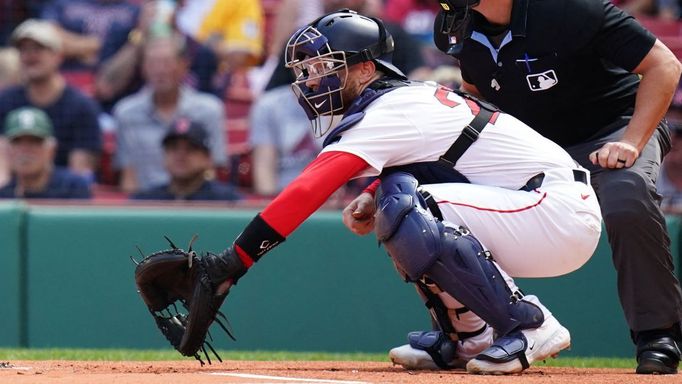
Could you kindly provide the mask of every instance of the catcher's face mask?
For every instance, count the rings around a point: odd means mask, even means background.
[[[346,60],[346,54],[342,51],[334,51],[329,47],[328,39],[315,28],[308,26],[293,35],[287,43],[285,54],[286,67],[293,69],[296,79],[292,85],[293,90],[311,122],[315,137],[320,137],[327,133],[332,126],[333,122],[331,118],[322,120],[322,116],[331,116],[343,112],[344,108],[341,93],[346,86],[348,64]]]

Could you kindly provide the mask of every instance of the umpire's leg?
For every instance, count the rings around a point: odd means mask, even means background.
[[[618,290],[621,303],[630,329],[636,332],[670,327],[682,318],[682,295],[679,282],[674,274],[669,238],[664,217],[659,207],[660,199],[655,187],[661,161],[670,148],[669,132],[664,125],[660,125],[632,167],[612,170],[592,165],[587,158],[589,154],[607,142],[617,141],[622,135],[624,128],[604,137],[571,147],[565,148],[579,163],[592,172],[592,184],[598,195],[618,277]]]

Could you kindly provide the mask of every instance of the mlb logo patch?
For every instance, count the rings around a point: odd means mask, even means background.
[[[527,82],[531,91],[543,91],[549,89],[558,84],[558,79],[556,74],[554,70],[549,70],[544,72],[536,74],[531,74],[526,76]]]

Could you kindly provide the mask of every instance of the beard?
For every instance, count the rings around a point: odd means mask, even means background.
[[[343,108],[341,112],[345,113],[349,107],[357,97],[359,97],[361,93],[362,87],[359,81],[352,79],[349,77],[346,85],[341,92],[342,101],[343,105]]]

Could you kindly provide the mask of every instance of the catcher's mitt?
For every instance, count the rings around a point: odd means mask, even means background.
[[[221,362],[220,356],[206,340],[207,336],[212,341],[208,328],[214,320],[234,340],[225,316],[218,311],[233,284],[245,273],[246,269],[231,248],[218,255],[207,253],[200,259],[192,249],[193,238],[187,251],[178,248],[166,237],[172,249],[152,253],[137,264],[135,271],[135,281],[142,299],[148,307],[160,331],[182,355],[194,357],[203,364],[199,351],[203,352],[210,365],[211,361],[205,349],[206,345]],[[188,313],[182,313],[175,302],[180,303]],[[226,285],[220,288],[223,292],[218,292],[219,285],[227,281]],[[228,327],[216,317],[223,317]]]

